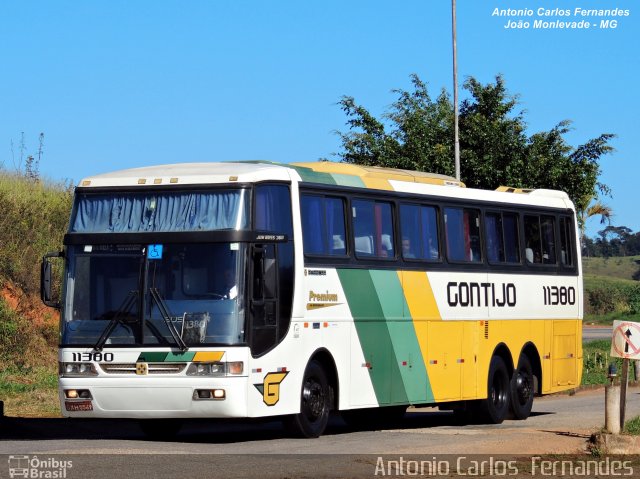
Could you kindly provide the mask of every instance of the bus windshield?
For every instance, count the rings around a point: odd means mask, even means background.
[[[76,245],[68,247],[65,299],[62,320],[62,344],[100,347],[104,345],[188,346],[241,344],[245,342],[243,297],[246,245],[239,243],[191,243],[187,244],[121,245]]]
[[[69,233],[127,233],[193,231],[240,230],[249,228],[249,191],[245,189],[218,189],[206,191],[146,192],[77,193],[69,229]]]

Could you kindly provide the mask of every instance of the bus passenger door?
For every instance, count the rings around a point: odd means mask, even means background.
[[[274,245],[253,245],[251,252],[251,275],[250,298],[251,332],[250,340],[252,353],[254,357],[264,354],[276,344],[278,336],[278,269]]]

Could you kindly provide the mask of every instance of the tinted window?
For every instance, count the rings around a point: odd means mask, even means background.
[[[289,189],[286,185],[262,185],[256,187],[255,214],[255,229],[261,231],[265,231],[284,234],[288,235],[288,239],[291,240],[293,235],[292,230],[291,205]]]
[[[511,263],[520,263],[520,249],[519,236],[518,215],[516,214],[506,213],[502,215],[503,221],[504,244],[505,250],[505,261]]]
[[[527,263],[542,264],[542,250],[540,238],[540,233],[539,216],[524,215],[525,241],[525,259]]]
[[[445,208],[444,213],[447,254],[448,259],[453,261],[482,262],[480,236],[479,210],[475,210],[458,208]]]
[[[487,256],[490,263],[519,263],[520,259],[518,235],[518,219],[517,215],[509,213],[487,213],[485,216],[485,228],[487,247]]]
[[[552,216],[525,215],[524,219],[525,233],[525,258],[527,263],[540,264],[556,264],[555,220]]]
[[[502,232],[502,218],[500,214],[490,213],[485,215],[485,228],[487,255],[488,260],[493,263],[498,262],[504,262],[504,248]]]
[[[402,256],[406,259],[420,259],[435,260],[439,258],[439,247],[437,221],[437,208],[430,206],[424,206],[404,204],[400,206],[400,215],[402,238]]]
[[[560,256],[561,264],[568,266],[573,266],[573,251],[572,244],[573,246],[572,221],[568,218],[564,218],[560,218],[560,248],[561,246]]]
[[[303,229],[304,252],[308,254],[331,255],[346,255],[344,204],[343,200],[339,198],[313,195],[301,195],[302,231]]]
[[[556,264],[556,251],[555,228],[555,218],[548,216],[541,216],[542,249],[542,260],[543,264]]]
[[[356,256],[360,258],[372,257],[383,258],[394,258],[395,254],[394,249],[394,242],[391,204],[386,202],[373,201],[369,200],[353,200],[352,205],[353,224],[354,234],[354,243]]]

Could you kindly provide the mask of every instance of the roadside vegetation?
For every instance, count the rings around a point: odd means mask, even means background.
[[[635,279],[640,271],[640,257],[632,257],[596,258],[583,258],[583,264],[585,299],[585,324],[595,324],[610,325],[615,320],[621,320],[640,321],[640,282]]]
[[[617,374],[620,375],[622,368],[622,359],[610,357],[611,343],[609,339],[589,341],[583,345],[583,368],[582,385],[603,385],[608,383],[608,368],[610,363],[616,364]],[[629,377],[633,378],[633,368],[630,367]]]
[[[48,251],[56,251],[61,247],[68,220],[71,203],[71,189],[66,185],[42,180],[33,168],[24,174],[11,173],[0,169],[0,399],[4,401],[6,414],[25,416],[59,415],[59,407],[57,403],[57,369],[58,317],[56,311],[43,306],[39,299],[39,269],[42,255]]]
[[[623,432],[630,435],[640,435],[640,416],[637,416],[625,422],[625,426],[624,427]]]

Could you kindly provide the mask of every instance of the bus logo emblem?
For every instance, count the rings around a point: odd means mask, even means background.
[[[288,373],[288,372],[272,372],[267,374],[264,378],[263,383],[255,384],[254,385],[258,391],[262,394],[264,403],[268,406],[273,406],[278,403],[279,399],[280,387],[281,382],[284,380]]]
[[[148,375],[148,363],[140,362],[136,364],[136,375]]]

